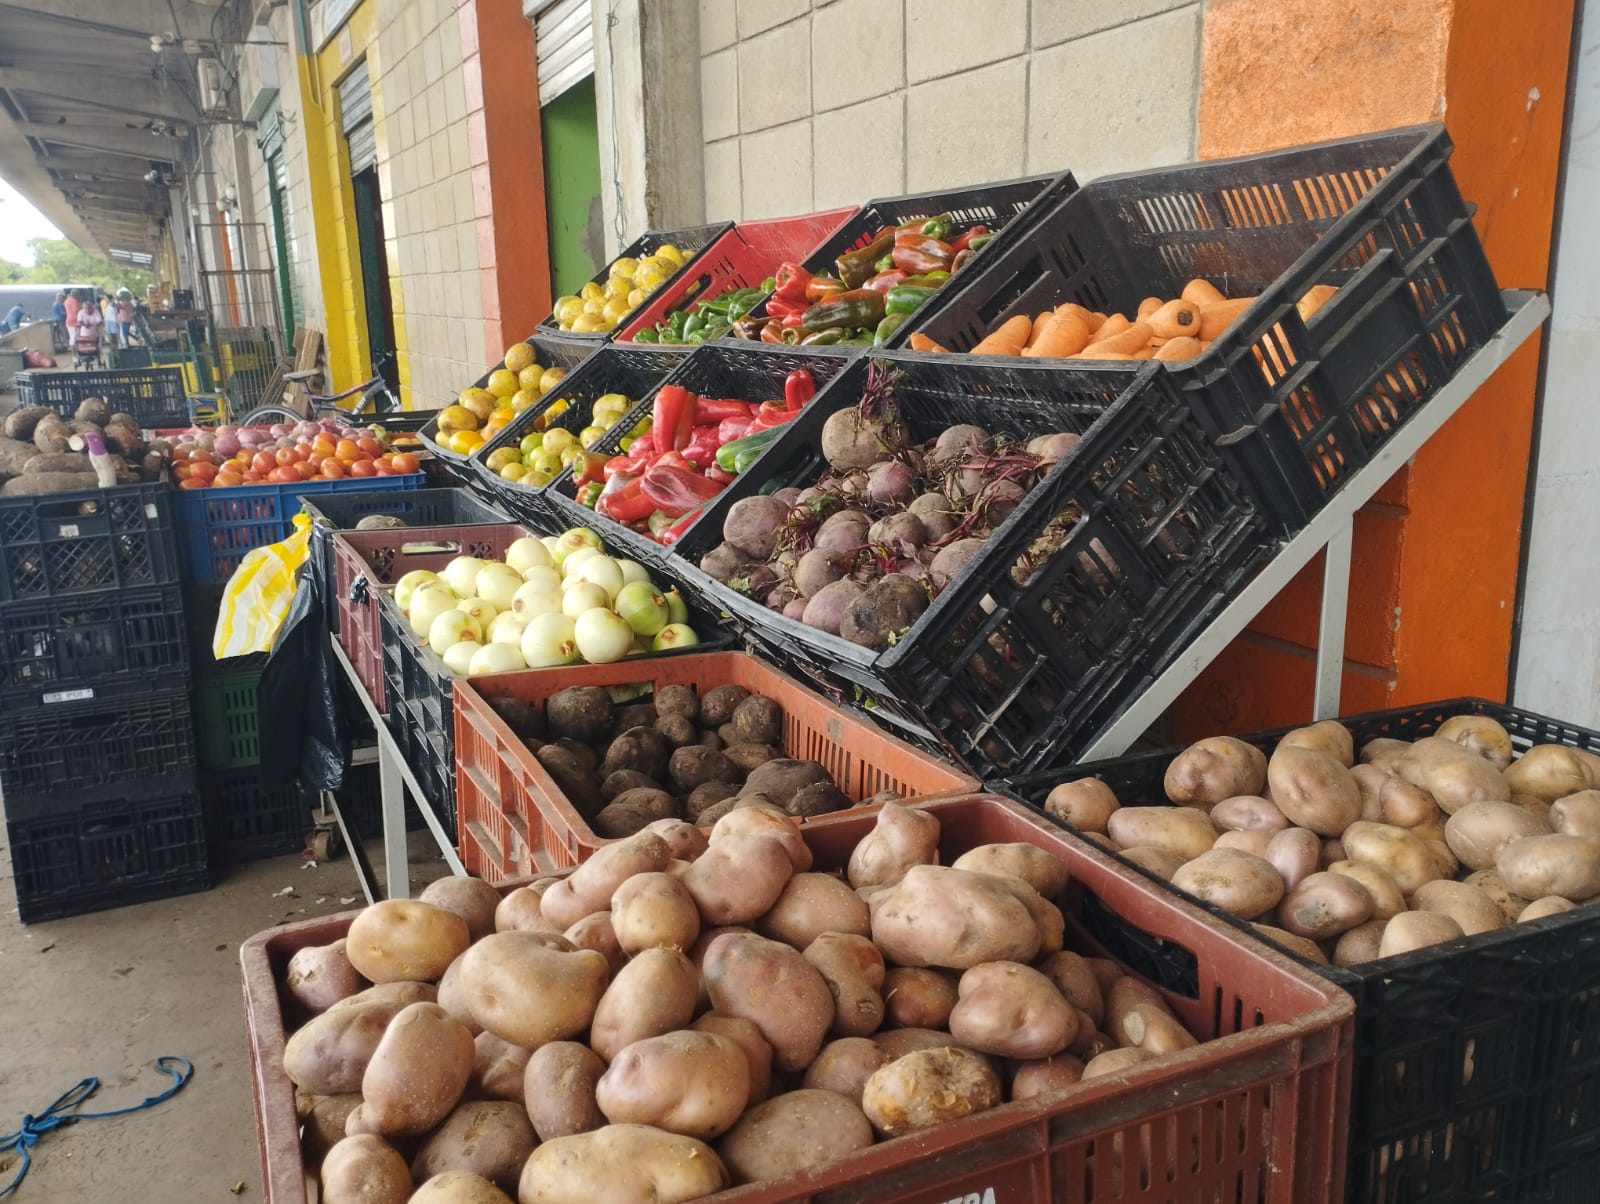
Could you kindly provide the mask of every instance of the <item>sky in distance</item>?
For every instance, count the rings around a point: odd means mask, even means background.
[[[60,232],[24,198],[5,181],[0,180],[0,258],[27,265],[34,261],[27,242],[34,238],[61,238]]]

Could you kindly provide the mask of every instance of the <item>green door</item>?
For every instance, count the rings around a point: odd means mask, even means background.
[[[576,292],[600,270],[604,262],[604,240],[600,193],[600,166],[594,79],[591,74],[542,107],[541,116],[553,292],[556,297]]]

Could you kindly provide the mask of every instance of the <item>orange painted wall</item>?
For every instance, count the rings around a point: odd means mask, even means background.
[[[470,0],[457,10],[462,45],[464,81],[467,95],[467,124],[482,295],[486,361],[499,360],[508,344],[531,333],[552,306],[542,146],[533,29],[516,0]]]
[[[1201,157],[1215,157],[1443,118],[1456,145],[1452,167],[1466,197],[1479,206],[1476,224],[1502,287],[1546,288],[1574,0],[1519,6],[1462,0],[1210,0],[1203,30],[1198,142]],[[1352,712],[1471,693],[1505,698],[1538,358],[1536,339],[1523,348],[1356,518],[1342,710]],[[1309,566],[1174,707],[1174,734],[1183,740],[1218,730],[1247,730],[1310,718],[1321,562]]]

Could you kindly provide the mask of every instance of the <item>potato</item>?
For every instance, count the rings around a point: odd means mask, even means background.
[[[831,1033],[840,1037],[869,1035],[880,1027],[884,1019],[885,1007],[881,992],[886,974],[882,954],[867,936],[825,931],[803,950],[803,957],[821,973],[834,999],[836,1008]]]
[[[1255,932],[1289,952],[1316,964],[1327,964],[1328,960],[1321,947],[1313,941],[1272,925],[1256,922],[1250,925]]]
[[[771,909],[796,869],[782,840],[769,836],[734,833],[713,842],[706,853],[693,862],[679,880],[696,904],[705,923],[713,925],[743,924],[753,921]]]
[[[501,895],[494,887],[481,880],[468,877],[449,876],[430,883],[419,895],[419,901],[456,914],[466,923],[471,941],[475,941],[495,930],[495,916],[501,901]]]
[[[865,1084],[874,1072],[892,1060],[891,1055],[882,1049],[874,1039],[852,1037],[833,1040],[823,1047],[804,1075],[803,1087],[836,1092],[860,1104]]]
[[[437,1002],[437,988],[433,983],[411,982],[396,982],[375,985],[337,1002],[328,1009],[330,1013],[350,1008],[380,1005],[388,1008],[391,1017],[404,1007],[414,1002]]]
[[[532,1052],[525,1071],[524,1096],[531,1121],[540,1140],[544,1142],[597,1129],[606,1124],[596,1102],[595,1087],[607,1068],[601,1058],[584,1044],[571,1041],[553,1041]]]
[[[1270,862],[1259,856],[1235,849],[1214,847],[1181,867],[1172,878],[1173,886],[1242,919],[1252,920],[1277,906],[1285,891],[1282,877]]]
[[[1397,776],[1390,775],[1383,784],[1379,796],[1381,820],[1399,827],[1416,828],[1423,825],[1443,822],[1444,816],[1432,794],[1424,788]]]
[[[1373,908],[1370,920],[1386,920],[1407,909],[1407,900],[1397,884],[1383,869],[1366,864],[1347,861],[1339,861],[1329,865],[1329,872],[1341,874],[1358,882],[1366,889],[1373,899]]]
[[[1123,807],[1111,815],[1107,825],[1107,833],[1120,848],[1153,847],[1166,850],[1187,861],[1199,856],[1214,844],[1217,832],[1207,812],[1191,807],[1142,806],[1138,807]]]
[[[1600,836],[1600,790],[1591,790],[1577,792],[1559,799],[1551,804],[1549,810],[1549,828],[1558,834],[1580,836]]]
[[[771,744],[736,744],[725,747],[722,751],[731,763],[743,773],[748,774],[767,762],[783,758],[781,750]]]
[[[1105,1031],[1121,1046],[1144,1045],[1153,1014],[1160,1013],[1172,1019],[1169,1005],[1155,988],[1135,977],[1125,974],[1119,977],[1105,989]],[[1133,1017],[1133,1028],[1128,1027],[1129,1019]]]
[[[312,1097],[315,1102],[303,1118],[301,1144],[303,1160],[308,1169],[315,1170],[320,1166],[328,1151],[340,1141],[345,1139],[345,1128],[349,1115],[360,1106],[362,1101],[359,1093],[332,1096]]]
[[[701,712],[700,700],[692,687],[685,685],[666,685],[658,688],[654,694],[654,706],[658,715],[680,715],[691,721],[698,720]]]
[[[752,929],[742,926],[731,925],[702,927],[701,933],[692,947],[686,952],[701,977],[698,1005],[698,1009],[702,1011],[710,1008],[710,999],[704,978],[704,961],[707,950],[716,937],[726,933],[750,933]]]
[[[1260,749],[1243,741],[1224,736],[1207,738],[1190,745],[1171,762],[1166,772],[1163,785],[1168,798],[1174,802],[1207,809],[1224,799],[1240,795],[1258,794],[1266,782],[1266,758]]]
[[[1350,770],[1340,762],[1319,749],[1280,744],[1268,762],[1267,779],[1273,801],[1290,823],[1325,837],[1337,836],[1362,816],[1361,793]]]
[[[649,825],[645,830],[661,837],[666,843],[672,858],[691,861],[705,852],[709,845],[708,834],[693,824],[679,818],[670,818],[657,821]]]
[[[751,1108],[719,1143],[717,1148],[736,1183],[781,1182],[816,1167],[822,1166],[874,1144],[873,1128],[858,1105],[843,1096],[827,1090],[803,1089],[783,1094]]]
[[[1385,769],[1366,763],[1359,763],[1351,768],[1351,775],[1362,797],[1362,810],[1361,819],[1374,822],[1382,822],[1384,818],[1381,801],[1381,792],[1386,783],[1394,779]]]
[[[1036,968],[1047,977],[1068,1002],[1087,1016],[1096,1028],[1104,1023],[1105,1011],[1103,992],[1090,960],[1075,952],[1065,950],[1050,954],[1036,963]]]
[[[736,783],[744,776],[723,753],[698,745],[687,745],[673,751],[669,759],[668,778],[672,787],[677,793],[686,795],[702,784],[717,781]]]
[[[609,980],[609,968],[605,956],[592,950],[563,951],[552,948],[536,933],[510,932],[487,935],[467,952],[462,967],[462,984],[474,1019],[485,1029],[511,1043],[536,1049],[547,1042],[569,1038],[586,1030]]]
[[[703,974],[712,1006],[718,1012],[751,1020],[773,1048],[775,1065],[784,1070],[801,1070],[815,1057],[835,1017],[834,999],[824,975],[800,953],[780,943],[750,933],[728,933],[717,936],[706,949]]]
[[[1172,878],[1187,859],[1167,849],[1150,846],[1136,846],[1120,850],[1120,856],[1156,876],[1170,882]]]
[[[1333,938],[1369,920],[1375,907],[1373,897],[1362,884],[1351,878],[1323,871],[1310,875],[1285,894],[1278,908],[1279,925],[1292,933],[1314,941]]]
[[[952,864],[954,868],[1014,877],[1029,884],[1044,898],[1049,899],[1060,895],[1067,885],[1068,873],[1066,864],[1036,845],[1024,842],[979,845],[960,855]]]
[[[633,1042],[620,1050],[596,1086],[596,1100],[601,1110],[612,1124],[647,1124],[680,1135],[704,1139],[714,1138],[730,1128],[746,1107],[750,1082],[744,1053],[735,1042],[711,1032],[675,1031]]]
[[[338,1001],[362,991],[368,984],[351,964],[346,954],[347,939],[341,938],[325,946],[309,946],[296,951],[289,961],[284,986],[289,997],[309,1014],[321,1013]]]
[[[1199,1043],[1166,1008],[1140,1002],[1127,1010],[1120,1018],[1119,1030],[1126,1047],[1138,1047],[1157,1054],[1167,1054],[1193,1047]]]
[[[692,1031],[710,1033],[726,1038],[739,1046],[746,1060],[746,1066],[749,1073],[749,1105],[767,1098],[770,1090],[772,1074],[773,1049],[754,1023],[742,1017],[726,1016],[711,1012],[698,1017],[691,1027]]]
[[[1018,1101],[1056,1093],[1069,1088],[1081,1081],[1085,1064],[1081,1058],[1069,1053],[1063,1053],[1048,1058],[1022,1062],[1016,1066],[1010,1085],[1009,1100]]]
[[[678,714],[660,715],[653,723],[653,727],[665,737],[670,748],[674,749],[697,743],[699,739],[699,733],[690,719]]]
[[[602,742],[612,734],[615,716],[615,707],[607,690],[602,687],[569,687],[559,691],[546,701],[545,710],[548,729],[551,739],[568,738],[587,743]]]
[[[756,929],[763,935],[803,951],[824,932],[844,933],[870,937],[871,928],[870,913],[866,903],[843,881],[829,874],[808,872],[793,874],[772,906],[756,923]]]
[[[623,731],[608,746],[598,771],[602,778],[620,770],[632,770],[643,774],[657,782],[665,781],[669,760],[675,750],[667,736],[651,727],[638,726]]]
[[[606,1061],[611,1063],[626,1046],[688,1026],[693,1018],[700,984],[694,967],[680,950],[660,946],[643,950],[623,966],[606,989],[595,1010],[589,1036],[589,1045]]]
[[[1594,761],[1577,750],[1562,745],[1534,745],[1505,770],[1503,776],[1510,790],[1518,794],[1525,794],[1552,803],[1564,797],[1590,789],[1599,784]]]
[[[5,418],[2,429],[6,438],[23,441],[31,439],[34,431],[40,422],[48,417],[60,418],[53,410],[45,406],[24,406],[11,411]]]
[[[1374,920],[1358,926],[1342,934],[1336,942],[1332,958],[1333,964],[1340,966],[1360,965],[1378,958],[1381,941],[1388,922]]]
[[[359,912],[351,923],[346,940],[346,954],[352,966],[372,983],[408,981],[438,981],[453,960],[472,943],[468,927],[459,915],[420,901],[391,899],[376,902]]]
[[[906,966],[935,966],[963,970],[987,961],[1031,962],[1040,951],[1041,940],[1032,908],[1005,884],[1013,880],[941,866],[913,865],[896,884],[880,892],[872,900],[872,936],[889,961]]]
[[[944,1028],[959,997],[957,982],[945,973],[935,969],[911,967],[893,967],[886,970],[882,990],[885,1008],[885,1024],[890,1027],[929,1028]]]
[[[587,746],[570,741],[540,744],[534,751],[534,756],[560,792],[585,819],[592,817],[606,804],[599,787],[603,779],[597,776],[593,751]]]
[[[1455,918],[1442,912],[1409,911],[1393,917],[1385,926],[1377,950],[1378,959],[1393,956],[1462,937],[1463,933]]]
[[[514,1200],[497,1186],[482,1176],[469,1171],[449,1171],[429,1179],[411,1196],[408,1204],[515,1204]]]
[[[621,1124],[548,1141],[533,1152],[522,1170],[518,1204],[597,1204],[596,1185],[604,1184],[604,1204],[680,1204],[721,1190],[729,1184],[729,1175],[719,1156],[705,1143],[645,1125]]]
[[[1271,834],[1284,830],[1289,826],[1288,821],[1274,803],[1257,795],[1238,795],[1223,800],[1211,808],[1210,815],[1213,826],[1220,831],[1250,831]]]
[[[404,1158],[381,1137],[369,1133],[344,1138],[332,1146],[323,1159],[320,1174],[321,1204],[408,1204],[414,1183]]]
[[[795,872],[806,872],[812,868],[812,854],[804,839],[799,823],[776,807],[765,804],[740,805],[736,810],[718,820],[712,828],[709,839],[712,847],[721,839],[730,835],[758,835],[777,839],[787,853]]]
[[[1546,896],[1529,903],[1517,918],[1519,922],[1545,918],[1572,910],[1577,906],[1570,901],[1556,896]]]
[[[525,1109],[519,1104],[500,1101],[469,1101],[460,1104],[419,1147],[410,1167],[414,1181],[420,1185],[448,1172],[472,1173],[506,1191],[515,1191],[522,1165],[539,1142]]]
[[[570,925],[559,925],[544,916],[542,909],[542,897],[559,879],[541,879],[525,887],[519,887],[507,893],[499,902],[494,916],[494,930],[498,932],[515,931],[539,931],[558,934]]]
[[[1443,811],[1452,814],[1473,801],[1509,801],[1511,788],[1505,776],[1481,756],[1452,741],[1433,737],[1425,737],[1414,742],[1408,753],[1394,761],[1394,770],[1397,775],[1428,790]]]
[[[830,781],[812,783],[795,792],[784,807],[786,813],[794,817],[809,818],[849,809],[855,805],[848,795]]]
[[[1509,923],[1500,908],[1486,892],[1474,885],[1448,880],[1439,880],[1422,885],[1413,898],[1412,903],[1414,910],[1446,914],[1456,921],[1466,936],[1502,928]]]
[[[1512,892],[1501,877],[1493,869],[1477,871],[1467,876],[1464,880],[1467,884],[1478,887],[1494,902],[1508,922],[1516,921],[1528,905],[1530,901]]]
[[[696,787],[688,795],[684,808],[686,817],[698,826],[710,808],[725,801],[734,799],[739,794],[739,786],[731,782],[708,782]]]
[[[1087,1081],[1101,1077],[1125,1075],[1140,1065],[1157,1057],[1155,1052],[1136,1046],[1113,1049],[1096,1055],[1085,1064],[1081,1081]]]
[[[1210,852],[1221,850],[1230,850],[1240,852],[1264,859],[1274,834],[1269,832],[1232,830],[1222,832]]]
[[[610,912],[595,912],[581,919],[563,934],[573,949],[589,949],[600,953],[606,958],[609,972],[616,975],[628,957],[622,949],[614,928]]]
[[[849,859],[846,876],[853,888],[896,884],[912,866],[932,864],[937,857],[940,828],[937,818],[931,813],[889,803],[879,810],[872,830],[856,844]]]
[[[837,787],[825,767],[816,761],[787,758],[780,758],[762,763],[749,773],[741,790],[742,794],[760,793],[766,795],[770,802],[788,814],[800,814],[801,795],[809,787]],[[839,796],[844,798],[844,805],[849,806],[848,796]],[[814,792],[808,792],[808,797],[814,797]]]
[[[1050,791],[1042,805],[1046,813],[1083,832],[1104,833],[1110,816],[1120,806],[1116,796],[1105,783],[1095,778],[1085,778],[1059,784]]]
[[[1511,802],[1544,822],[1547,826],[1551,824],[1550,815],[1552,804],[1528,795],[1522,795],[1513,793]]]
[[[1502,725],[1488,716],[1465,715],[1448,718],[1434,734],[1439,739],[1452,741],[1483,757],[1498,770],[1504,771],[1512,761],[1513,749],[1510,737]]]
[[[959,1043],[947,1032],[938,1030],[921,1028],[902,1028],[881,1031],[873,1036],[872,1040],[890,1061],[910,1053],[925,1050],[958,1047]],[[997,1066],[996,1060],[985,1057],[985,1062]]]
[[[998,1105],[1003,1099],[999,1077],[991,1066],[977,1054],[964,1049],[949,1047],[923,1050],[905,1055],[874,1072],[863,1088],[862,1109],[875,1129],[887,1138],[981,1112]]]
[[[699,722],[702,728],[714,729],[732,721],[738,706],[752,695],[742,686],[730,684],[716,687],[704,693],[699,700]]]
[[[471,1033],[436,1004],[416,1003],[401,1010],[388,1026],[363,1075],[361,1090],[364,1104],[349,1117],[347,1132],[375,1132],[386,1137],[414,1137],[426,1133],[447,1117],[461,1097],[473,1070],[475,1049]]]
[[[1495,870],[1515,894],[1532,899],[1555,895],[1579,904],[1600,894],[1600,837],[1553,834],[1529,836],[1505,845],[1496,856]]]
[[[632,874],[664,870],[672,854],[665,840],[655,833],[642,832],[636,835],[603,847],[565,878],[559,880],[545,892],[541,905],[543,914],[563,931],[591,912],[606,910],[617,887]]]
[[[1469,804],[1453,813],[1445,824],[1445,841],[1459,863],[1474,871],[1491,868],[1500,849],[1510,842],[1524,836],[1549,834],[1551,828],[1523,809],[1509,802],[1485,801]]]
[[[687,950],[693,945],[700,932],[700,915],[694,897],[684,885],[666,872],[656,871],[633,875],[618,886],[611,899],[611,923],[620,949],[630,957],[658,945]]]
[[[1358,821],[1346,830],[1341,839],[1347,858],[1353,862],[1371,865],[1384,871],[1408,898],[1424,883],[1445,875],[1427,843],[1410,830],[1389,825]]]
[[[440,980],[435,1001],[449,1014],[467,1027],[475,1037],[483,1030],[473,1018],[464,992],[461,985],[461,972],[462,958],[458,957],[450,966]]]
[[[479,1032],[474,1041],[474,1063],[468,1091],[485,1098],[511,1101],[521,1104],[525,1102],[525,1081],[526,1067],[533,1053],[530,1048],[509,1044],[491,1033]]]
[[[958,986],[959,999],[949,1018],[950,1034],[965,1048],[1009,1058],[1032,1059],[1048,1057],[1066,1050],[1078,1032],[1077,1012],[1045,975],[1025,965],[1004,961],[979,964],[965,971]]]
[[[39,452],[50,454],[63,453],[69,450],[69,439],[72,432],[65,421],[53,413],[40,418],[33,431],[33,442]]]
[[[340,1006],[316,1016],[288,1037],[283,1056],[283,1070],[297,1086],[316,1095],[334,1096],[359,1092],[365,1071],[391,1020],[406,1004],[369,1003],[363,1006]]]
[[[776,701],[761,695],[751,695],[734,708],[730,721],[739,735],[741,743],[774,746],[781,744],[783,730],[783,713]]]
[[[623,792],[599,810],[589,822],[596,835],[610,840],[632,835],[661,820],[677,818],[678,804],[673,796],[658,788],[634,788]]]

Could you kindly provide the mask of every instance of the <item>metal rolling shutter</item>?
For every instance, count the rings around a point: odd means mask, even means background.
[[[571,87],[594,73],[594,51],[591,0],[525,0],[524,13],[535,21],[537,69],[540,106],[546,106]]]
[[[356,175],[376,164],[375,130],[372,118],[371,87],[366,64],[362,62],[338,86],[341,124],[348,144],[351,172]]]

